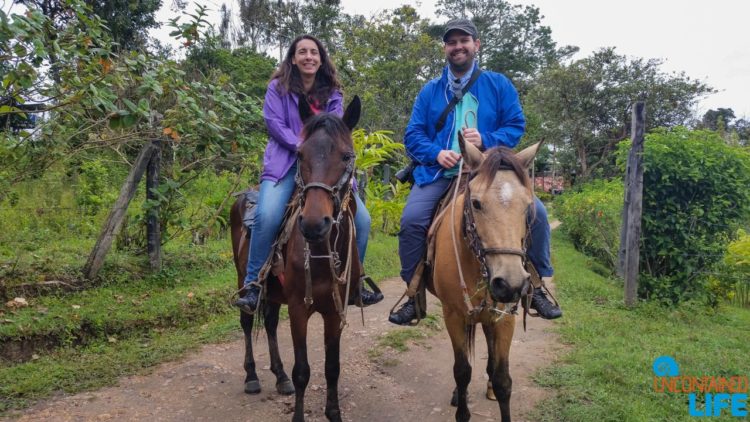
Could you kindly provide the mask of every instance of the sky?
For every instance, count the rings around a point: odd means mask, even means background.
[[[738,0],[689,1],[681,0],[631,0],[625,1],[597,0],[510,0],[511,4],[533,5],[539,8],[543,17],[540,23],[551,28],[553,40],[560,46],[575,45],[581,50],[574,58],[582,58],[603,47],[615,47],[618,54],[649,59],[654,58],[663,59],[662,70],[666,72],[683,72],[692,79],[699,79],[719,91],[700,101],[696,114],[701,115],[707,110],[721,107],[733,109],[736,116],[750,118],[750,23],[750,1]],[[373,1],[353,0],[342,0],[342,8],[345,13],[371,16],[383,10],[391,9],[407,4],[414,6],[422,16],[438,22],[434,11],[437,0],[377,0]],[[208,6],[217,11],[222,0],[207,0]],[[166,6],[158,16],[166,23],[166,17],[171,17]],[[163,0],[167,6],[171,0]]]

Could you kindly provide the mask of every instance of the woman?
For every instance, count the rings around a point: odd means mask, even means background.
[[[248,313],[253,313],[257,307],[260,294],[258,275],[270,252],[270,248],[280,228],[285,208],[295,189],[296,153],[303,125],[298,109],[298,101],[307,101],[314,112],[328,112],[343,116],[342,95],[335,68],[321,42],[313,36],[303,35],[296,38],[289,48],[283,61],[273,75],[267,89],[263,111],[264,118],[270,135],[264,156],[264,164],[255,219],[250,242],[250,249],[244,286],[247,294],[235,302],[235,306]],[[356,237],[360,262],[364,259],[370,227],[370,216],[358,195],[354,195],[357,205],[357,212],[355,216]],[[362,302],[366,306],[383,300],[383,295],[362,289]]]

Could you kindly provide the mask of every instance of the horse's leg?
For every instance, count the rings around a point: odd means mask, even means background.
[[[466,323],[463,313],[450,311],[448,308],[444,308],[444,314],[445,324],[449,333],[454,352],[454,362],[453,371],[456,384],[456,391],[454,391],[455,404],[457,408],[455,417],[457,422],[469,421],[471,415],[467,403],[467,388],[471,379],[472,369],[467,357],[466,344]]]
[[[290,325],[293,343],[295,359],[292,375],[296,395],[293,422],[304,422],[304,394],[310,378],[310,367],[308,361],[306,340],[308,319],[309,318],[307,310],[304,304],[299,303],[294,305],[289,304]]]
[[[256,371],[256,367],[253,354],[252,341],[252,329],[254,320],[254,316],[241,312],[240,313],[240,322],[244,333],[245,341],[245,354],[243,366],[246,373],[244,392],[250,394],[257,394],[261,392],[261,386]]]
[[[341,415],[338,398],[338,383],[340,372],[340,354],[341,318],[336,314],[329,314],[324,317],[325,355],[325,375],[327,383],[327,397],[325,410],[325,414],[330,421],[341,422]]]
[[[491,377],[493,389],[500,408],[502,422],[511,422],[510,405],[510,401],[512,386],[512,381],[509,370],[509,358],[511,342],[513,335],[515,323],[515,317],[506,315],[501,321],[495,324],[494,331],[494,345],[495,368]]]
[[[492,325],[483,323],[482,327],[485,337],[488,350],[488,357],[486,369],[486,372],[488,376],[487,389],[486,394],[486,398],[490,400],[497,400],[492,387],[492,379],[494,371],[495,364],[494,363],[494,352],[493,348],[494,340],[494,334]]]
[[[276,388],[278,393],[285,395],[290,395],[294,393],[294,386],[284,370],[278,347],[277,326],[278,328],[280,304],[269,301],[265,308],[264,323],[267,336],[271,363],[271,371],[276,375]]]

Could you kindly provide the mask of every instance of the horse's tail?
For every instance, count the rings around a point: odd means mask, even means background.
[[[476,329],[476,324],[469,322],[465,326],[465,333],[464,340],[465,338],[464,348],[467,357],[470,361],[474,361],[474,348]]]

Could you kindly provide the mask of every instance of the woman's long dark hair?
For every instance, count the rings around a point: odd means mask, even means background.
[[[340,90],[341,85],[334,65],[330,60],[327,51],[323,45],[318,39],[311,35],[306,34],[299,36],[293,40],[288,50],[284,59],[272,76],[271,80],[278,79],[278,87],[281,93],[293,92],[302,97],[310,97],[322,106],[326,104],[331,95],[334,90]],[[310,93],[306,93],[304,90],[302,79],[298,69],[292,62],[296,51],[297,45],[303,39],[311,40],[316,44],[320,56],[321,64],[316,74],[315,81]]]

